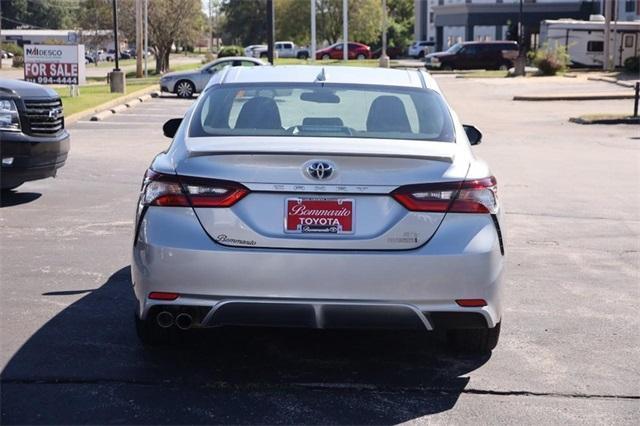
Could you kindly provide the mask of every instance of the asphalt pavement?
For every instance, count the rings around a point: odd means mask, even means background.
[[[513,102],[513,95],[535,92],[578,91],[574,79],[462,79],[440,75],[437,80],[464,123],[475,124],[484,132],[484,142],[474,150],[491,164],[507,214],[505,308],[501,340],[491,357],[472,357],[447,353],[439,337],[417,333],[236,329],[193,332],[179,348],[145,350],[137,341],[133,327],[133,299],[129,271],[135,205],[142,176],[155,154],[169,146],[160,129],[164,120],[181,116],[192,102],[169,97],[156,98],[100,122],[81,121],[71,126],[72,151],[58,178],[24,184],[14,195],[3,196],[0,211],[0,314],[1,424],[276,424],[385,424],[406,422],[445,424],[636,424],[640,416],[640,321],[637,311],[640,277],[640,133],[637,126],[584,126],[567,122],[571,115],[624,112],[632,107],[630,101]],[[610,89],[609,83],[588,82],[591,91]]]

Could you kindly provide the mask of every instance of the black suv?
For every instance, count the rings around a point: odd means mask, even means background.
[[[61,99],[55,91],[40,85],[16,80],[0,79],[0,145],[1,167],[0,186],[3,191],[15,188],[25,182],[55,176],[58,169],[64,165],[70,148],[70,137],[64,126],[63,109]]]
[[[446,51],[429,54],[425,56],[425,64],[427,68],[432,69],[450,70],[457,69],[507,69],[512,66],[513,61],[517,58],[518,52],[518,44],[514,41],[492,41],[490,42],[468,42],[458,43],[452,46]]]

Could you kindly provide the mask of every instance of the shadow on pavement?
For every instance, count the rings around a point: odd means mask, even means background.
[[[8,191],[3,190],[0,195],[0,208],[5,207],[10,207],[28,203],[36,200],[42,196],[42,194],[33,192],[18,192],[14,190]]]
[[[106,283],[65,309],[41,327],[15,354],[2,373],[1,424],[100,424],[113,423],[136,424],[286,423],[291,424],[379,424],[397,423],[452,409],[470,379],[461,376],[483,365],[489,359],[447,355],[436,338],[423,333],[375,332],[339,332],[281,329],[219,329],[194,331],[179,347],[147,349],[140,345],[135,335],[132,316],[134,303],[128,266],[113,274]],[[53,298],[61,293],[45,293]]]

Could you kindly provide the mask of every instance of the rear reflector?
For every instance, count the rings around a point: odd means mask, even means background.
[[[488,178],[464,181],[410,185],[397,188],[392,194],[393,198],[410,211],[431,212],[480,213],[496,213],[498,205],[496,180],[493,176]]]
[[[249,190],[243,186],[234,182],[163,174],[148,170],[143,183],[143,197],[142,201],[144,205],[158,206],[205,207],[230,207],[248,194]]]
[[[455,301],[459,306],[464,307],[483,307],[487,305],[486,301],[483,299],[459,299]]]
[[[148,298],[154,300],[175,300],[179,297],[179,293],[161,292],[150,292]]]

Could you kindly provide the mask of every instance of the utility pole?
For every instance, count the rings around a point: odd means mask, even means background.
[[[385,68],[389,68],[389,58],[387,54],[387,7],[386,0],[382,0],[383,25],[382,26],[382,49],[381,54],[379,60],[379,66]]]
[[[143,42],[142,38],[143,34],[142,9],[142,0],[135,0],[136,16],[136,78],[141,78],[143,75],[142,58]]]
[[[348,62],[348,0],[343,0],[343,60]]]
[[[210,53],[213,52],[213,0],[209,0],[208,4],[209,10],[209,35],[208,39],[209,49],[208,49]]]
[[[2,22],[2,1],[0,0],[0,34],[1,36]],[[2,67],[2,58],[0,58],[0,70]]]
[[[524,45],[524,21],[523,0],[519,0],[519,5],[518,32],[517,38],[518,38],[519,49],[518,56],[515,63],[514,71],[514,75],[519,76],[526,76],[526,65]]]
[[[603,70],[607,71],[610,70],[610,41],[611,19],[611,6],[609,0],[603,0],[604,10],[605,15],[604,32],[604,51],[603,66]]]
[[[267,0],[267,30],[268,60],[273,66],[274,60],[274,7],[273,0]]]
[[[311,43],[310,60],[315,62],[316,56],[316,4],[316,0],[310,0],[311,4]]]
[[[148,76],[148,0],[144,0],[144,53],[143,51],[144,57],[144,75],[146,79]]]

